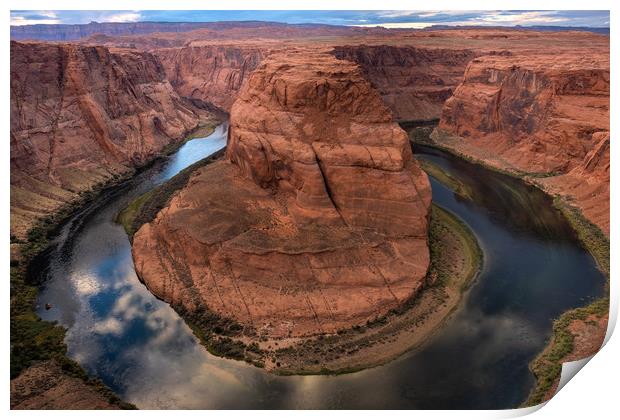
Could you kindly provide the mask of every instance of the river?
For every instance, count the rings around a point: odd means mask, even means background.
[[[182,319],[167,304],[155,298],[138,279],[134,271],[129,240],[122,227],[114,222],[117,213],[136,197],[171,178],[182,169],[226,146],[226,126],[221,126],[209,137],[189,141],[175,153],[137,175],[133,180],[88,204],[61,228],[41,272],[43,279],[37,310],[42,319],[57,321],[67,328],[68,354],[92,375],[97,376],[123,399],[145,409],[182,408],[220,409],[225,408],[315,408],[398,409],[510,408],[519,405],[527,396],[535,381],[527,366],[551,336],[552,320],[570,308],[581,306],[603,294],[605,278],[597,269],[593,258],[581,247],[569,225],[553,207],[550,199],[535,188],[433,149],[416,146],[416,154],[437,164],[468,187],[468,198],[461,198],[431,177],[434,202],[460,217],[473,230],[484,252],[484,268],[453,319],[424,347],[383,366],[340,376],[275,376],[246,363],[215,357],[205,350]]]

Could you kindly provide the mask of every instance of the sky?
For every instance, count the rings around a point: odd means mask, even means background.
[[[533,11],[427,11],[309,11],[267,11],[236,11],[144,10],[116,10],[112,11],[72,10],[53,11],[31,10],[29,11],[11,11],[11,25],[46,24],[81,24],[93,21],[102,22],[135,22],[140,21],[197,22],[255,20],[291,23],[317,23],[337,25],[348,25],[420,28],[436,24],[455,25],[490,25],[511,26],[520,25],[525,26],[542,25],[565,26],[610,27],[610,11],[581,11],[555,10]]]

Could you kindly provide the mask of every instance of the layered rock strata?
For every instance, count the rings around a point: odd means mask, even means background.
[[[398,121],[415,121],[439,119],[444,102],[451,96],[454,88],[460,83],[467,64],[477,54],[470,50],[431,49],[382,45],[335,46],[332,53],[340,59],[356,62],[362,68],[364,75],[380,93],[385,103]],[[260,62],[274,50],[274,46],[254,44],[217,44],[201,41],[195,41],[181,48],[167,48],[152,50],[165,67],[167,77],[180,95],[210,102],[228,112],[243,83]]]
[[[444,106],[439,127],[439,134],[457,136],[460,140],[451,143],[459,150],[500,168],[540,177],[540,182],[554,192],[570,197],[586,216],[608,234],[609,224],[609,55],[594,52],[586,57],[574,54],[511,56],[485,56],[472,60],[465,73],[464,80]]]
[[[354,63],[337,59],[327,52],[301,50],[271,55],[251,76],[232,107],[227,154],[229,161],[220,161],[196,171],[185,188],[177,192],[151,223],[146,224],[134,235],[133,252],[137,273],[157,296],[191,313],[211,312],[242,324],[247,334],[282,339],[329,333],[359,325],[384,314],[416,294],[422,288],[429,263],[427,231],[431,193],[428,178],[414,161],[406,134],[392,120],[391,113]]]
[[[231,45],[213,45],[201,43],[192,43],[191,45],[180,48],[159,49],[153,52],[160,59],[164,67],[167,78],[181,96],[193,98],[212,103],[225,111],[229,111],[241,87],[249,75],[259,64],[266,51],[258,47],[247,47]]]
[[[11,42],[11,49],[11,233],[22,237],[38,216],[52,214],[57,208],[73,199],[79,192],[91,189],[95,185],[150,160],[169,144],[181,140],[203,120],[210,116],[178,96],[166,78],[158,59],[149,53],[65,44],[23,43]]]
[[[359,63],[366,77],[380,93],[384,101],[398,121],[423,121],[439,119],[444,102],[451,97],[454,89],[462,80],[463,74],[467,65],[477,54],[471,50],[430,49],[405,46],[379,45],[350,45],[335,47],[333,51],[335,57]]]

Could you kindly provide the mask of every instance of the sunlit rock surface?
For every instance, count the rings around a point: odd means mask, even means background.
[[[393,122],[391,113],[355,63],[337,59],[327,51],[296,50],[269,56],[251,76],[232,107],[227,155],[230,160],[218,162],[196,171],[189,182],[151,222],[143,226],[134,236],[133,253],[138,274],[158,297],[193,312],[207,309],[237,321],[256,334],[276,338],[308,336],[356,326],[383,314],[415,295],[423,286],[429,262],[427,231],[431,194],[428,178],[414,161],[406,133]]]

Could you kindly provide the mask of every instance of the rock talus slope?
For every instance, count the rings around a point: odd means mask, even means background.
[[[392,115],[356,64],[334,58],[329,52],[300,50],[271,55],[251,76],[232,107],[227,154],[229,159],[200,168],[151,223],[146,224],[134,235],[133,252],[137,272],[155,294],[174,305],[195,313],[207,310],[240,323],[248,333],[275,338],[297,337],[328,333],[358,325],[383,314],[415,295],[423,285],[429,262],[427,231],[431,194],[428,178],[413,160],[407,136],[392,120]]]
[[[179,97],[165,77],[164,71],[158,60],[150,53],[66,44],[21,43],[11,42],[11,232],[21,237],[38,216],[52,213],[58,207],[76,197],[77,193],[150,160],[171,142],[181,140],[207,116]]]

